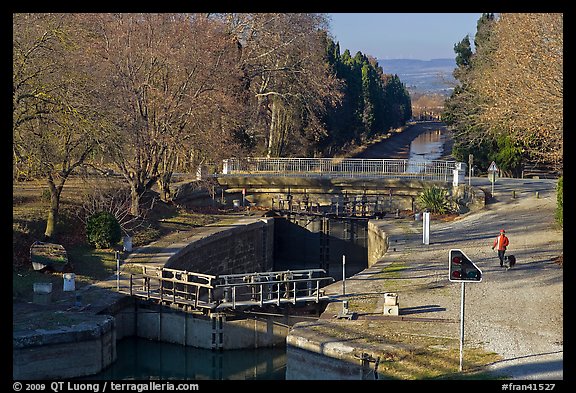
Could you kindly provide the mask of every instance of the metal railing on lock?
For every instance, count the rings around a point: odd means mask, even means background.
[[[325,269],[308,269],[306,270],[293,270],[244,274],[218,275],[218,282],[215,286],[220,298],[218,308],[233,308],[247,306],[279,305],[289,303],[294,304],[302,302],[313,302],[317,303],[328,298],[321,288],[330,283],[334,282],[334,278],[326,275]]]
[[[327,298],[321,288],[325,285],[334,281],[333,277],[327,276],[323,269],[315,269],[237,274],[223,275],[217,276],[166,268],[141,266],[142,272],[138,273],[131,272],[122,274],[128,275],[128,283],[119,287],[119,292],[132,296],[167,304],[172,304],[197,309],[213,310],[249,306],[260,306],[274,304],[279,306],[286,303],[313,302],[317,303]]]
[[[212,309],[216,307],[216,302],[214,298],[214,283],[217,276],[166,268],[142,266],[142,273],[123,273],[129,275],[128,280],[128,285],[119,288],[119,292],[132,296],[155,301],[162,303],[169,303],[177,305],[190,307],[196,309]]]
[[[344,158],[249,158],[237,159],[224,159],[222,173],[216,176],[244,175],[249,176],[272,176],[333,177],[360,178],[410,178],[439,181],[450,181],[453,176],[453,171],[456,167],[456,161],[403,159],[366,159]]]

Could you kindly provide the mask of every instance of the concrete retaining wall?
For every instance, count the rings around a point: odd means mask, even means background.
[[[287,355],[286,380],[362,380],[363,370],[361,366],[341,359],[338,357],[330,356],[314,351],[306,350],[293,346],[287,345]]]
[[[171,257],[164,266],[168,268],[192,271],[215,275],[265,271],[269,271],[273,266],[274,222],[273,218],[263,218],[246,221],[239,221],[232,226],[190,243]]]
[[[23,333],[15,333],[13,337],[13,379],[18,380],[41,379],[62,379],[97,374],[116,360],[116,332],[114,326],[114,318],[106,315],[87,315],[85,321],[74,325],[51,330],[40,330]]]
[[[375,379],[374,364],[366,361],[362,360],[363,349],[349,345],[345,342],[336,340],[331,335],[318,334],[314,329],[324,322],[303,322],[295,325],[286,340],[287,346],[287,357],[286,380],[358,380]]]
[[[277,199],[278,195],[291,193],[294,203],[298,203],[306,196],[312,204],[330,205],[335,198],[344,196],[365,195],[369,197],[381,197],[385,204],[380,208],[384,211],[392,212],[414,208],[414,202],[417,196],[424,188],[434,185],[444,188],[452,187],[452,175],[445,181],[433,181],[414,179],[383,179],[343,178],[283,177],[248,176],[238,175],[232,176],[219,177],[218,181],[228,194],[239,195],[243,188],[247,190],[246,199],[260,206],[272,207],[272,198]]]
[[[368,267],[370,267],[380,259],[384,256],[388,249],[389,244],[388,240],[388,236],[384,230],[384,222],[377,220],[368,220]]]
[[[262,316],[232,320],[228,320],[223,316],[216,314],[211,316],[194,313],[184,312],[164,306],[135,302],[132,306],[128,306],[113,316],[117,319],[117,330],[125,333],[133,332],[125,336],[135,336],[152,340],[206,349],[243,349],[263,347],[283,346],[291,324],[298,323],[298,319],[281,316]]]

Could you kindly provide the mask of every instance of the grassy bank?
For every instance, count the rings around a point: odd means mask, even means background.
[[[49,201],[46,197],[46,186],[41,182],[13,183],[13,300],[29,302],[33,296],[33,283],[52,283],[54,289],[62,288],[63,279],[62,273],[45,273],[34,270],[30,260],[30,246],[36,241],[42,241],[46,223]],[[85,200],[87,193],[94,184],[79,178],[69,180],[64,187],[61,200],[59,221],[57,227],[57,233],[52,242],[62,244],[65,248],[75,276],[77,288],[110,277],[116,270],[115,252],[122,249],[122,242],[110,249],[95,249],[88,244],[86,240],[84,223],[78,218],[78,213]],[[161,202],[156,200],[151,209],[132,234],[132,244],[135,248],[157,240],[174,231],[186,230],[216,222],[221,218],[218,214],[204,214]]]

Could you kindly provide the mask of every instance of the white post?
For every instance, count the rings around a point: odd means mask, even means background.
[[[459,172],[461,172],[457,169],[453,169],[453,185],[454,187],[458,186],[459,178]]]
[[[116,276],[117,274],[117,291],[119,291],[119,286],[120,268],[120,252],[118,251],[115,252],[116,259],[116,263],[117,271]]]
[[[342,272],[343,276],[342,281],[342,292],[344,296],[346,294],[345,289],[345,279],[346,281],[345,272],[345,255],[343,255],[342,260]]]
[[[471,154],[469,154],[469,189],[471,189],[471,181],[472,173],[473,159],[473,155]]]
[[[429,239],[430,219],[430,212],[424,212],[423,215],[423,244],[429,245]]]

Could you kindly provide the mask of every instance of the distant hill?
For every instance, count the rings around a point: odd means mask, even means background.
[[[456,67],[455,59],[444,58],[446,59],[419,60],[413,59],[398,59],[378,60],[378,64],[382,67],[384,72],[390,74],[396,74],[405,85],[410,93],[426,93],[428,92],[449,95],[457,82],[451,74]]]

